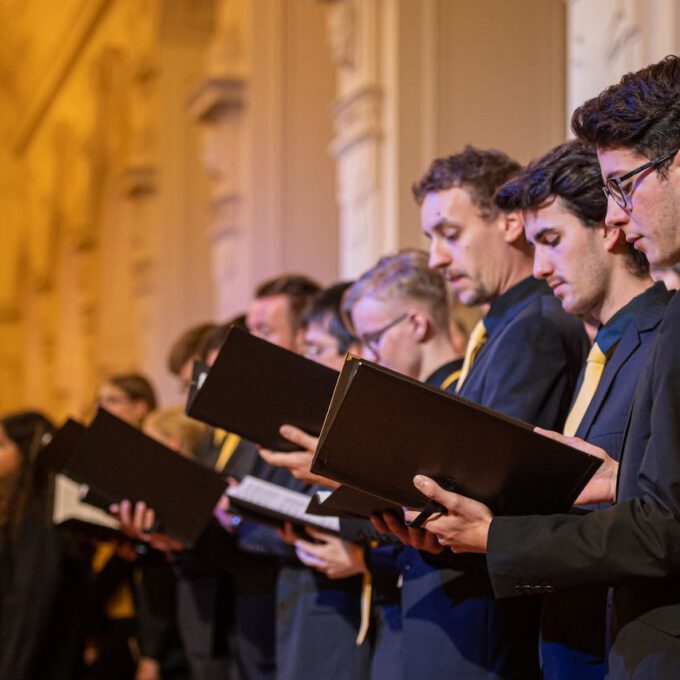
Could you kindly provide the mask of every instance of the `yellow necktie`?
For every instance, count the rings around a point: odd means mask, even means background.
[[[361,646],[365,641],[370,625],[370,620],[372,597],[372,576],[370,572],[366,572],[363,577],[361,596],[361,615],[360,626],[356,640],[356,645]]]
[[[241,440],[240,436],[218,428],[214,431],[213,438],[213,444],[218,445],[221,441],[221,448],[216,462],[214,468],[217,472],[222,472]]]
[[[456,392],[459,392],[463,384],[467,378],[470,370],[477,355],[488,339],[488,333],[482,319],[480,320],[474,328],[469,338],[463,363],[456,387]]]
[[[566,436],[574,436],[578,428],[595,393],[603,373],[607,358],[596,342],[592,346],[587,358],[583,380],[575,401],[567,417],[563,431]]]

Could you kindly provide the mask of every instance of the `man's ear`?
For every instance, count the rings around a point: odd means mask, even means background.
[[[429,339],[431,331],[431,326],[429,318],[423,311],[416,309],[411,312],[411,322],[414,326],[415,334],[416,338],[419,343],[425,342]]]
[[[625,235],[622,229],[614,227],[609,227],[602,224],[595,227],[597,229],[602,229],[602,232],[604,241],[604,245],[607,252],[612,252],[619,249],[626,249]]]
[[[524,242],[524,218],[521,211],[512,211],[508,212],[502,212],[498,219],[500,229],[503,235],[504,240],[508,243],[517,243],[520,239]]]
[[[304,328],[298,328],[295,332],[294,337],[294,341],[295,351],[300,354],[304,354],[305,348],[305,344],[304,340],[305,332]]]

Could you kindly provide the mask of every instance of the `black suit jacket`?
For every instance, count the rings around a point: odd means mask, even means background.
[[[468,680],[496,678],[526,680],[538,677],[538,602],[533,600],[498,602],[494,598],[483,558],[471,555],[455,557],[450,552],[433,558],[406,547],[402,554],[403,585],[402,590],[405,677],[459,677]],[[461,396],[496,410],[545,427],[559,428],[563,423],[587,348],[587,340],[580,320],[566,315],[546,284],[527,278],[494,302],[485,320],[490,336],[480,352],[460,392]]]
[[[616,506],[580,517],[561,515],[547,517],[495,518],[491,525],[487,558],[496,594],[501,597],[525,592],[599,584],[613,586],[612,628],[613,642],[609,656],[610,678],[680,678],[680,433],[680,298],[676,295],[668,306],[641,372],[624,438]]]
[[[635,302],[642,307],[629,322],[613,354],[607,363],[597,389],[575,435],[603,448],[614,458],[619,459],[635,390],[649,351],[671,295],[662,284],[656,284],[640,295]],[[607,590],[606,586],[594,586],[589,588],[571,589],[546,595],[542,603],[541,624],[541,655],[544,680],[567,680],[571,678],[603,678],[606,670],[605,657]]]

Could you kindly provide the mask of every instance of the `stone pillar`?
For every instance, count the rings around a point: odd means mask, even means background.
[[[216,10],[216,26],[206,57],[206,71],[204,77],[188,98],[189,113],[200,124],[202,161],[210,182],[207,236],[210,243],[212,277],[214,285],[216,318],[225,318],[239,311],[251,294],[250,285],[249,247],[244,210],[244,165],[246,158],[247,30],[248,3],[235,0],[220,0]]]
[[[340,270],[343,277],[355,277],[374,264],[381,255],[421,242],[417,211],[409,190],[411,184],[434,156],[437,145],[438,32],[437,19],[439,8],[437,0],[423,0],[413,3],[396,0],[326,0],[328,42],[337,71],[337,98],[332,110],[335,134],[330,150],[337,163],[337,200],[340,211]]]
[[[372,265],[380,255],[395,248],[397,244],[397,230],[394,199],[395,143],[396,129],[387,129],[388,121],[394,122],[396,104],[388,88],[397,84],[394,72],[396,23],[398,8],[397,3],[378,0],[339,0],[328,4],[327,23],[329,47],[337,69],[337,97],[332,113],[336,135],[329,149],[336,160],[337,174],[337,199],[340,211],[340,276],[347,278],[355,277]]]

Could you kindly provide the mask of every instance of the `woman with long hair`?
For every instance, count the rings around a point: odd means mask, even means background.
[[[52,487],[51,476],[41,463],[40,452],[55,431],[52,424],[42,413],[27,411],[0,417],[0,677],[15,680],[38,680],[74,678],[79,665],[81,653],[78,611],[84,575],[81,560],[67,548],[67,540],[52,524],[51,513]]]

